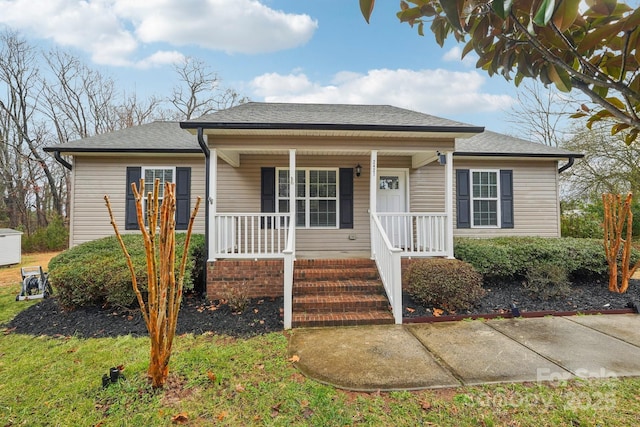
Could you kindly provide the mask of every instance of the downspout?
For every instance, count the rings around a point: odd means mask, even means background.
[[[209,209],[210,201],[209,203],[210,186],[209,182],[210,164],[210,152],[207,143],[204,139],[202,127],[197,127],[197,137],[199,145],[205,157],[205,191],[206,195],[205,202],[205,256],[207,261],[209,258]],[[205,260],[204,267],[204,292],[206,295],[207,279],[207,263]]]
[[[570,168],[573,166],[575,159],[575,157],[571,156],[569,157],[568,158],[568,162],[564,165],[558,169],[558,173],[561,173]]]
[[[61,156],[60,151],[57,151],[57,150],[53,152],[55,160],[63,166],[70,171],[72,170],[72,165],[64,159]]]

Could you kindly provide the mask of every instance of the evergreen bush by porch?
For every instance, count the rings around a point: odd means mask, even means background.
[[[607,280],[608,270],[603,245],[601,239],[561,238],[519,237],[500,237],[487,239],[465,238],[456,238],[454,246],[454,253],[457,259],[470,263],[482,274],[485,282],[518,283],[525,279],[529,268],[533,265],[543,263],[547,265],[554,265],[565,269],[571,282]],[[634,250],[631,257],[633,262],[640,257],[640,251]]]
[[[406,272],[407,293],[416,301],[427,307],[443,308],[450,312],[469,308],[484,295],[485,291],[482,287],[482,277],[471,264],[456,259],[421,259],[411,263]]]
[[[136,297],[132,288],[131,275],[116,238],[113,236],[88,242],[71,248],[52,259],[49,264],[49,276],[60,305],[66,309],[73,309],[84,306],[105,305],[128,307],[135,303]],[[185,278],[185,290],[194,289],[194,283],[203,277],[198,269],[202,269],[206,260],[197,258],[204,257],[204,235],[192,235]],[[131,254],[134,266],[139,275],[138,283],[141,289],[146,289],[146,257],[142,238],[138,233],[122,236]],[[176,235],[177,260],[181,258],[183,243],[185,236],[182,232]]]

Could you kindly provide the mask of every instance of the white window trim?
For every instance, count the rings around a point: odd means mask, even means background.
[[[141,177],[144,178],[146,174],[146,170],[160,170],[158,169],[167,170],[172,170],[172,177],[173,175],[172,183],[176,183],[176,166],[164,166],[158,165],[160,166],[141,166]],[[147,223],[147,205],[146,207],[147,199],[147,193],[143,187],[141,194],[143,201],[143,208],[145,224]],[[163,196],[159,201],[159,206],[162,204]],[[145,179],[145,185],[147,182]]]
[[[296,229],[327,230],[340,228],[340,178],[339,168],[317,167],[296,167],[296,171],[305,171],[305,197],[303,198],[296,197],[295,200],[305,200],[305,226],[300,226],[296,225]],[[309,213],[310,205],[309,201],[314,200],[330,200],[335,199],[329,197],[319,198],[321,197],[311,198],[309,195],[309,173],[311,170],[316,171],[334,171],[336,174],[336,194],[335,198],[336,204],[336,222],[335,226],[309,226],[310,218]],[[275,182],[276,188],[276,212],[279,212],[280,200],[289,199],[288,197],[284,198],[280,197],[278,185],[279,185],[279,171],[289,171],[289,167],[282,167],[280,168],[276,168],[276,178]]]
[[[501,200],[500,193],[501,195],[500,182],[500,169],[471,169],[469,178],[470,182],[470,216],[471,228],[484,229],[501,229]],[[491,172],[496,174],[496,187],[497,195],[495,199],[493,198],[474,197],[473,192],[473,176],[474,172]],[[491,201],[496,200],[497,204],[496,205],[497,212],[496,213],[497,225],[475,225],[474,200],[489,200]]]

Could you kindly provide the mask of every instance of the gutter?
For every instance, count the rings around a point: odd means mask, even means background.
[[[567,170],[573,166],[576,157],[572,156],[568,158],[568,162],[564,165],[558,169],[558,173],[561,173]]]
[[[70,171],[72,170],[72,166],[69,162],[62,158],[60,151],[56,150],[57,151],[53,151],[54,156],[55,160],[63,166]]]
[[[517,153],[501,153],[479,152],[454,152],[453,155],[463,157],[504,157],[527,158],[567,158],[567,163],[558,169],[558,173],[561,173],[567,170],[573,166],[576,158],[583,158],[584,154],[568,154],[564,155],[535,153],[524,154],[526,153],[519,154]]]
[[[205,200],[205,254],[207,262],[209,258],[209,225],[210,217],[209,219],[210,191],[210,181],[209,177],[210,171],[210,151],[207,143],[204,139],[203,128],[198,126],[197,131],[197,135],[198,143],[205,157],[205,191],[206,195]],[[204,292],[206,295],[207,281],[207,263],[205,260],[204,267]]]

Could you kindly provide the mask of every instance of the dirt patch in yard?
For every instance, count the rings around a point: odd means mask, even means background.
[[[0,267],[0,286],[16,286],[16,295],[20,290],[20,283],[22,282],[21,271],[21,267],[41,266],[44,271],[48,271],[48,264],[51,259],[61,252],[46,252],[44,253],[37,253],[23,254],[20,264],[13,265],[4,267]]]

